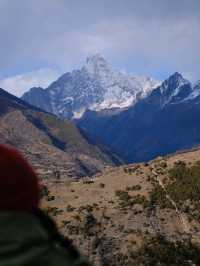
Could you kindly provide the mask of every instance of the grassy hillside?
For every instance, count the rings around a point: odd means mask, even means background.
[[[39,112],[32,112],[27,116],[29,120],[42,130],[46,132],[52,140],[52,144],[56,145],[63,150],[67,152],[68,151],[87,154],[87,155],[100,160],[105,161],[105,163],[112,165],[113,163],[114,158],[117,164],[121,162],[119,158],[113,154],[104,153],[99,146],[92,143],[88,142],[88,140],[76,126],[73,122],[69,121],[64,121],[50,114]]]
[[[79,182],[72,182],[56,183],[47,181],[44,185],[46,193],[43,199],[43,207],[57,222],[61,231],[75,242],[90,259],[92,265],[200,265],[200,231],[199,208],[199,193],[200,165],[198,161],[200,157],[200,149],[168,157],[161,157],[148,163],[134,164],[106,170],[102,175],[95,176],[94,179],[86,179]]]
[[[55,116],[30,105],[10,94],[0,89],[0,143],[7,143],[19,149],[30,161],[41,176],[43,176],[55,178],[55,172],[57,177],[64,179],[67,178],[79,178],[85,176],[90,176],[102,171],[105,167],[112,166],[120,162],[114,155],[101,149],[99,146],[89,142],[89,141],[73,123],[61,120]]]

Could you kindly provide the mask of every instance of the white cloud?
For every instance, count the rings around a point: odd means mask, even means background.
[[[11,73],[23,73],[25,67],[29,69],[37,69],[45,67],[61,69],[65,72],[81,65],[88,54],[100,52],[117,68],[124,68],[129,72],[152,75],[159,79],[160,75],[165,77],[175,71],[192,73],[193,78],[200,77],[199,63],[200,59],[200,0],[100,0],[72,0],[28,0],[12,1],[0,0],[0,34],[1,38],[0,61],[0,73],[2,77]]]
[[[25,73],[25,74],[8,77],[4,79],[0,80],[0,87],[6,90],[10,93],[15,95],[19,97],[23,95],[23,93],[27,91],[32,87],[47,87],[51,82],[56,80],[57,79],[59,75],[58,71],[50,69],[39,69],[39,70],[32,72]]]

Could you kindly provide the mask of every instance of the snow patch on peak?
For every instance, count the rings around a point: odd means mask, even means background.
[[[187,100],[191,99],[193,91],[191,83],[180,74],[181,73],[176,72],[163,82],[159,88],[160,89],[161,97],[162,107],[164,107],[169,104],[175,104],[183,102]]]
[[[88,64],[93,63],[93,64],[101,62],[106,63],[107,63],[105,59],[100,53],[95,53],[97,54],[93,54],[87,57],[86,62]]]
[[[84,67],[83,67],[89,74],[94,76],[98,76],[102,75],[103,72],[110,72],[111,68],[112,68],[110,64],[100,55],[102,54],[96,54],[91,56],[90,56],[86,59],[86,63]]]
[[[171,77],[170,75],[169,81],[170,83],[170,81],[176,83],[176,86],[180,88],[181,87],[184,85],[189,84],[190,84],[190,82],[182,76],[179,72],[175,72]]]
[[[142,75],[135,76],[129,75],[130,79],[133,83],[133,85],[138,84],[138,87],[140,87],[141,93],[141,97],[143,98],[147,96],[150,92],[156,88],[161,85],[161,82],[150,77],[149,77]]]
[[[194,88],[200,87],[200,80],[199,80],[193,84],[193,88],[196,89]]]
[[[154,88],[160,85],[160,82],[157,81],[145,76],[135,76],[122,72],[116,70],[99,54],[95,54],[95,55],[88,57],[86,61],[86,65],[82,69],[87,72],[90,77],[96,79],[104,90],[104,98],[102,102],[97,104],[95,102],[91,107],[93,110],[97,110],[113,108],[122,108],[127,107],[134,103],[138,98],[142,98],[147,96]]]
[[[84,114],[86,110],[86,108],[83,108],[79,110],[73,112],[73,119],[80,119]]]
[[[199,96],[200,96],[200,80],[196,82],[195,82],[192,87],[192,91],[190,95],[185,99],[185,100],[189,101],[187,100],[192,100]]]
[[[180,73],[176,72],[172,75],[161,84],[160,88],[161,94],[164,94],[169,93],[169,89],[171,92],[171,96],[175,96],[176,95],[180,92],[180,88],[184,86],[185,85],[191,85],[191,83],[183,77]]]

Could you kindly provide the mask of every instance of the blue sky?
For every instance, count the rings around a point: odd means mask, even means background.
[[[79,67],[84,63],[86,56],[99,52],[117,69],[136,74],[145,74],[161,80],[165,78],[175,71],[179,71],[187,78],[193,81],[200,79],[200,0],[194,0],[83,0],[22,0],[18,1],[0,0],[0,34],[1,38],[0,61],[0,86],[19,96],[31,87],[40,85],[45,87],[63,73]]]

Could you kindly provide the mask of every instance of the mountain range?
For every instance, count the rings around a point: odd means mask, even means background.
[[[63,75],[46,89],[40,88],[33,88],[23,95],[22,99],[36,106],[65,119],[73,119],[92,141],[99,142],[106,146],[128,163],[149,160],[157,156],[175,152],[180,149],[186,149],[194,146],[200,144],[199,110],[200,90],[200,81],[193,84],[177,72],[162,82],[143,76],[137,76],[123,73],[114,69],[101,55],[96,54],[87,58],[86,63],[82,68]]]
[[[188,81],[179,73],[174,73],[159,86],[151,92],[148,96],[126,110],[120,113],[107,115],[105,111],[101,112],[87,111],[84,115],[78,122],[79,126],[88,132],[94,138],[109,146],[112,150],[121,155],[126,162],[143,161],[149,160],[157,156],[175,152],[178,150],[190,148],[200,143],[200,119],[199,115],[200,111],[200,83],[197,82],[194,86]]]
[[[87,257],[92,265],[200,265],[200,217],[199,213],[200,189],[200,150],[199,146],[200,142],[200,81],[193,84],[177,72],[162,82],[155,81],[150,78],[128,75],[114,70],[99,54],[87,59],[86,65],[80,70],[76,70],[65,74],[47,88],[33,88],[20,99],[0,89],[0,143],[6,143],[19,149],[29,160],[41,178],[42,194],[41,208],[58,223],[59,230],[78,246]],[[178,151],[175,155],[162,156]],[[188,151],[179,151],[194,148]],[[133,163],[127,165],[122,163]]]
[[[0,89],[0,143],[6,143],[16,147],[27,157],[41,177],[42,191],[41,208],[57,222],[60,231],[78,246],[82,254],[86,255],[92,265],[200,265],[200,217],[199,213],[200,189],[200,150],[199,146],[200,142],[200,81],[193,84],[177,72],[161,82],[145,77],[128,75],[115,70],[98,54],[87,59],[86,65],[82,68],[65,74],[47,88],[33,88],[20,99]]]
[[[68,119],[79,118],[82,116],[87,109],[98,111],[105,109],[113,109],[126,108],[149,94],[159,83],[159,82],[151,78],[144,76],[137,76],[126,74],[116,70],[98,53],[87,58],[86,63],[81,69],[66,73],[59,78],[48,87],[49,88],[44,89],[40,87],[36,88],[32,88],[22,96],[22,99],[49,112],[51,112],[62,118]]]

